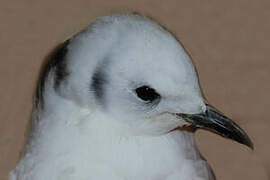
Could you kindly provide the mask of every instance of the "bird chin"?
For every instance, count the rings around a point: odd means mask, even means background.
[[[193,133],[195,132],[197,128],[195,126],[189,125],[183,125],[185,126],[178,127],[172,130],[173,131],[177,130],[181,131],[185,131]]]

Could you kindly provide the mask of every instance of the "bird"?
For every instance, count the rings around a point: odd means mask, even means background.
[[[105,15],[97,18],[87,27],[59,45],[50,55],[44,65],[37,83],[36,93],[33,104],[32,123],[31,133],[26,144],[24,153],[10,173],[9,180],[139,180],[214,180],[215,176],[209,164],[199,152],[194,139],[194,134],[197,129],[203,129],[253,148],[252,142],[244,130],[208,102],[202,92],[198,78],[198,74],[189,55],[180,42],[170,31],[151,18],[135,13],[122,13]]]

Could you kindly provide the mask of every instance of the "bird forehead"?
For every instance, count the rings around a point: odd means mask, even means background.
[[[111,54],[112,68],[113,72],[124,77],[128,77],[147,78],[153,81],[159,81],[170,82],[172,81],[176,83],[182,81],[186,79],[190,72],[194,72],[194,69],[187,54],[179,44],[176,44],[168,46],[162,46],[162,42],[158,45],[149,43],[149,45],[142,40],[141,42],[133,43],[129,46],[124,46],[123,48],[119,48]],[[194,73],[191,75],[195,75]]]
[[[196,74],[194,70],[190,64],[184,62],[183,58],[179,56],[177,60],[167,56],[162,58],[156,54],[131,57],[130,58],[129,53],[123,53],[127,55],[121,57],[124,58],[120,60],[116,57],[110,65],[110,71],[109,75],[113,82],[117,83],[123,82],[127,82],[123,84],[131,83],[135,86],[148,85],[156,89],[160,93],[168,95],[175,95],[186,90],[190,90],[195,86],[197,86]]]

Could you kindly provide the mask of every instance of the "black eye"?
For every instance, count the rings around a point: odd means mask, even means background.
[[[140,87],[135,90],[138,97],[144,101],[150,101],[150,102],[155,100],[156,99],[160,98],[160,96],[154,89],[147,86],[142,86]]]

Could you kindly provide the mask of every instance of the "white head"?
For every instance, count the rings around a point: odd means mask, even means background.
[[[179,114],[201,114],[205,112],[207,108],[199,86],[196,72],[189,57],[181,45],[170,33],[154,22],[147,18],[138,15],[130,14],[123,14],[119,15],[106,16],[99,18],[87,28],[67,42],[54,58],[55,60],[53,67],[54,90],[61,96],[74,102],[84,108],[94,109],[101,112],[107,116],[108,120],[117,121],[126,125],[135,131],[144,134],[159,134],[166,133],[178,127],[180,127],[188,123],[185,119],[180,117]]]

